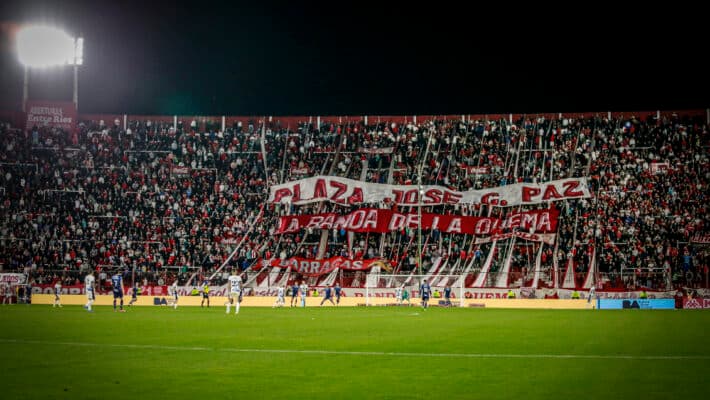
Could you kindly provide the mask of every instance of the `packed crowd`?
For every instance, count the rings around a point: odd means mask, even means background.
[[[588,176],[595,198],[555,203],[561,211],[557,245],[542,245],[543,285],[551,284],[553,264],[563,268],[571,257],[580,285],[594,257],[607,286],[665,288],[669,275],[674,285],[705,286],[709,257],[707,247],[690,244],[693,234],[708,234],[708,128],[704,118],[672,114],[661,118],[561,118],[523,117],[517,120],[437,120],[400,124],[385,121],[367,124],[363,121],[307,123],[285,128],[276,121],[236,123],[222,131],[219,126],[207,126],[204,132],[195,125],[130,120],[125,131],[119,121],[83,121],[77,135],[43,127],[20,131],[4,124],[0,133],[0,174],[2,202],[0,209],[0,264],[4,270],[28,270],[37,280],[74,279],[88,268],[115,271],[152,283],[190,280],[196,275],[209,276],[224,263],[242,270],[259,270],[257,260],[298,256],[308,258],[336,256],[389,259],[399,273],[417,268],[417,232],[413,228],[386,234],[358,234],[349,242],[345,231],[328,232],[327,246],[322,247],[321,231],[305,231],[294,234],[275,235],[279,215],[327,212],[347,213],[355,208],[327,203],[302,206],[265,203],[269,185],[315,175],[335,175],[369,182],[403,184],[437,184],[460,190],[488,188],[519,182],[540,182],[562,178]],[[463,271],[475,276],[490,249],[490,245],[474,245],[472,237],[425,231],[422,246],[422,268],[427,269],[440,257]],[[537,244],[515,241],[509,286],[529,286]],[[478,206],[426,206],[424,213],[504,216],[510,209]],[[492,272],[500,271],[508,243],[495,250]],[[382,203],[367,206],[386,208],[397,206]]]

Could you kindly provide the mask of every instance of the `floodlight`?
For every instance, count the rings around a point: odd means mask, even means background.
[[[79,61],[83,62],[83,39],[76,40],[65,32],[56,28],[45,26],[28,26],[21,29],[17,34],[17,48],[19,60],[22,64],[28,67],[46,67],[55,65],[80,64]]]

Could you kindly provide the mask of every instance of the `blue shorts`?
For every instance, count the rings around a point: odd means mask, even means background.
[[[423,295],[422,298],[423,301],[428,301],[429,299],[429,295]]]
[[[113,295],[114,299],[119,298],[123,299],[123,292],[119,291],[113,291]]]

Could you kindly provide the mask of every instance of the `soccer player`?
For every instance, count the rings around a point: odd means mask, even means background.
[[[137,302],[138,289],[136,281],[134,280],[131,292],[131,300],[128,305],[131,306],[136,302]]]
[[[208,309],[210,306],[209,293],[210,289],[209,287],[209,283],[206,279],[203,284],[202,289],[202,296],[201,307],[205,306],[204,305],[205,300],[207,301],[207,305]]]
[[[592,308],[596,307],[595,306],[594,299],[596,295],[595,288],[595,287],[593,284],[590,289],[588,294],[587,303],[591,305]]]
[[[294,281],[292,286],[291,289],[291,305],[289,306],[293,307],[298,304],[297,303],[297,298],[299,290],[299,287],[296,281]]]
[[[426,279],[425,278],[422,282],[420,289],[421,299],[421,303],[423,308],[426,309],[428,308],[428,302],[431,295],[431,288]]]
[[[324,296],[320,304],[321,307],[326,300],[330,301],[335,307],[335,304],[332,298],[332,288],[327,286],[324,290]]]
[[[279,285],[277,292],[277,297],[275,305],[271,308],[279,307],[283,307],[285,303],[284,292],[284,287],[280,286]]]
[[[336,305],[339,305],[341,294],[341,288],[339,284],[340,283],[336,283],[334,290],[336,298]]]
[[[61,302],[60,295],[61,297],[61,292],[62,288],[61,279],[58,279],[54,286],[54,291],[55,297],[53,305],[53,308],[57,307],[61,308],[62,307]]]
[[[235,315],[239,313],[240,305],[242,299],[241,292],[241,285],[242,281],[240,276],[233,272],[233,274],[228,277],[229,286],[230,286],[228,297],[229,301],[225,303],[226,307],[226,313],[229,314],[231,305],[235,303]]]
[[[402,303],[402,299],[403,285],[398,287],[395,290],[396,303],[399,307]]]
[[[84,308],[86,308],[88,312],[92,312],[92,305],[95,300],[95,278],[91,269],[86,276],[84,281],[85,285],[85,290],[87,298],[87,302]]]
[[[447,307],[451,307],[452,303],[451,302],[451,289],[450,285],[447,285],[444,290],[444,296],[445,304]]]
[[[111,276],[111,281],[113,296],[113,304],[114,312],[116,312],[117,299],[120,299],[120,312],[126,312],[123,308],[124,301],[123,298],[124,293],[123,290],[123,281],[120,271]]]
[[[178,292],[178,280],[176,277],[174,281],[172,284],[169,289],[169,294],[173,296],[173,305],[174,309],[177,309],[178,305],[178,297],[179,299]]]
[[[7,303],[7,304],[11,304],[11,288],[9,284],[4,284],[4,283],[0,285],[0,294],[3,295],[3,305]]]
[[[308,291],[308,284],[307,286],[305,279],[301,284],[299,290],[300,290],[301,300],[301,304],[305,309],[306,303],[306,299]]]
[[[31,304],[32,292],[32,282],[28,282],[26,286],[25,297],[26,295],[26,304],[30,305]]]
[[[411,302],[409,292],[406,287],[402,286],[402,305],[404,301],[407,301],[408,305],[411,306]]]

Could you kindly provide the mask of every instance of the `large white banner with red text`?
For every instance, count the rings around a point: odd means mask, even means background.
[[[384,233],[409,228],[415,228],[420,225],[419,215],[410,213],[406,214],[398,213],[388,209],[364,208],[345,215],[330,213],[311,215],[297,215],[280,217],[277,233],[294,233],[304,229],[343,229],[347,231]],[[556,233],[559,211],[554,208],[513,213],[503,220],[497,218],[433,214],[425,213],[421,215],[421,228],[425,230],[437,229],[444,233],[452,233],[480,235],[488,235],[518,228],[525,232],[532,233]]]
[[[426,185],[421,187],[421,200],[417,185],[394,185],[370,183],[344,178],[328,176],[316,176],[270,187],[269,203],[280,203],[303,204],[321,201],[326,201],[342,204],[351,204],[393,202],[401,205],[416,206],[420,205],[425,206],[445,204],[487,204],[497,206],[511,206],[537,204],[544,202],[592,197],[585,178],[571,178],[536,184],[522,183],[493,188],[460,192],[442,186]]]
[[[56,127],[64,129],[71,132],[75,129],[77,117],[77,111],[74,102],[59,102],[37,101],[27,101],[27,108],[26,129],[30,129],[35,126],[40,127]]]

